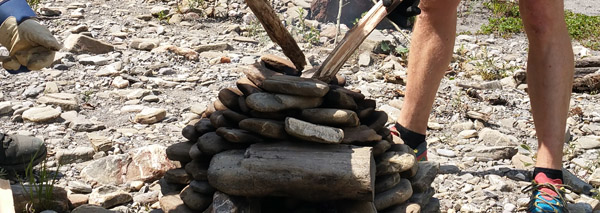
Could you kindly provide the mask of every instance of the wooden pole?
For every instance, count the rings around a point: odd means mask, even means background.
[[[387,15],[390,12],[399,5],[402,0],[394,0],[391,6],[387,7],[383,6],[383,2],[380,1],[372,8],[368,12],[346,35],[339,45],[337,46],[320,67],[313,77],[326,82],[330,82],[344,64],[368,36]]]
[[[267,0],[244,0],[261,23],[264,28],[271,39],[279,45],[282,49],[284,53],[294,64],[298,72],[296,75],[300,75],[300,73],[304,68],[306,64],[306,60],[304,54],[300,49],[296,42],[291,35],[283,25],[281,21],[275,13],[273,9]]]

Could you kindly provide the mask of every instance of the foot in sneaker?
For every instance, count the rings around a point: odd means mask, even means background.
[[[397,123],[389,128],[392,135],[399,137],[403,140],[403,142],[414,150],[416,157],[416,161],[427,161],[427,144],[425,140],[425,135],[420,134],[407,129],[401,126],[401,125]]]
[[[528,205],[527,212],[532,213],[552,212],[553,213],[563,213],[568,212],[566,208],[567,203],[564,194],[564,188],[566,188],[561,179],[554,179],[548,178],[546,174],[539,172],[535,177],[532,184],[523,190],[524,193],[531,191],[532,193],[531,199]]]
[[[18,171],[24,171],[31,162],[34,166],[40,163],[45,158],[47,151],[45,146],[42,140],[34,137],[21,135],[7,135],[0,132],[0,168],[3,168],[7,170]]]

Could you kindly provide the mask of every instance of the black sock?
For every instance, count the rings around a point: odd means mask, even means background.
[[[425,142],[426,135],[420,134],[405,128],[399,124],[397,123],[396,122],[395,126],[400,135],[400,137],[404,142],[405,144],[414,149],[418,147],[421,144]]]
[[[538,173],[544,173],[548,178],[553,179],[560,179],[561,181],[565,181],[563,179],[563,175],[562,170],[549,169],[547,168],[535,167],[533,173],[533,177],[535,178]]]

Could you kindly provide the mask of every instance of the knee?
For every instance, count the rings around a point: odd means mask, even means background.
[[[530,39],[542,39],[549,38],[554,36],[558,33],[566,29],[566,24],[564,18],[564,11],[562,10],[562,6],[550,4],[535,4],[525,3],[526,1],[521,1],[520,7],[520,11],[526,33],[529,35]]]
[[[419,8],[421,9],[423,13],[434,13],[432,14],[438,13],[441,11],[456,12],[456,10],[460,2],[460,0],[421,0],[419,4]]]

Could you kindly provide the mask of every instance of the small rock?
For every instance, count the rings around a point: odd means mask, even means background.
[[[478,133],[477,135],[477,130],[464,130],[459,133],[458,137],[462,139],[467,139],[477,137]]]
[[[83,177],[89,180],[98,182],[102,184],[120,184],[124,182],[122,177],[122,173],[125,168],[129,162],[127,154],[122,154],[118,155],[112,155],[101,158],[96,160],[92,162],[82,169],[81,174]]]
[[[152,103],[161,101],[160,100],[160,98],[158,96],[154,95],[149,95],[144,97],[143,96],[142,101]]]
[[[166,152],[166,147],[156,144],[146,146],[131,150],[127,153],[131,156],[131,162],[127,166],[127,168],[124,182],[137,181],[142,181],[149,182],[157,180],[161,177],[170,169],[176,168],[178,166],[168,159]]]
[[[516,138],[506,135],[497,130],[495,130],[488,128],[483,128],[478,134],[479,138],[483,141],[484,144],[489,145],[497,146],[516,145],[517,140],[516,139]]]
[[[169,170],[166,172],[164,177],[166,181],[170,183],[181,184],[189,184],[190,180],[191,182],[191,178],[188,174],[184,169],[178,168],[180,169],[173,169]]]
[[[173,195],[168,195],[164,196],[159,200],[162,211],[166,213],[191,213],[195,212],[185,205],[181,198],[179,194],[175,194]]]
[[[358,126],[360,122],[358,116],[354,111],[348,110],[339,109],[321,108],[316,108],[314,109],[306,109],[302,110],[302,118],[309,122],[323,125],[341,127],[354,127]]]
[[[138,203],[142,205],[146,205],[155,203],[155,202],[159,201],[159,196],[160,192],[158,191],[152,191],[150,192],[145,193],[141,194],[138,194],[133,197],[133,202]]]
[[[406,145],[400,144],[392,145],[392,148],[377,158],[376,161],[377,162],[376,167],[377,175],[385,175],[395,173],[403,172],[408,170],[412,168],[416,163],[416,159],[411,149]]]
[[[103,54],[111,52],[115,49],[112,45],[105,42],[94,39],[90,37],[79,34],[71,34],[65,39],[64,44],[65,49],[70,52],[77,53],[84,53]]]
[[[494,174],[491,174],[487,176],[487,177],[490,182],[491,185],[495,186],[496,189],[503,192],[509,192],[512,190],[511,188],[502,177],[499,176]]]
[[[321,143],[339,143],[343,140],[344,136],[343,130],[336,128],[312,124],[304,121],[289,117],[285,121],[285,129],[287,133],[293,136],[304,140]]]
[[[146,108],[136,115],[134,120],[136,123],[147,124],[152,124],[156,123],[160,121],[166,117],[166,110],[158,108]]]
[[[107,65],[109,64],[111,60],[110,58],[98,55],[94,56],[86,57],[79,59],[79,63],[83,64],[84,65],[95,65],[100,66]]]
[[[596,168],[592,174],[591,176],[590,174],[589,180],[588,178],[590,184],[595,187],[600,187],[600,168]]]
[[[118,76],[112,81],[111,86],[112,86],[116,88],[121,89],[125,88],[129,86],[129,81],[124,79],[120,76]]]
[[[56,151],[56,155],[55,156],[58,162],[61,164],[79,163],[87,161],[92,160],[95,153],[93,148],[91,147],[78,147],[74,149],[60,149]]]
[[[14,110],[13,111],[13,106],[11,102],[10,101],[6,101],[4,102],[0,102],[0,115],[7,115],[12,114]]]
[[[189,186],[195,191],[202,194],[211,195],[217,190],[209,184],[209,183],[205,181],[200,181],[194,180],[192,181],[191,181]]]
[[[496,147],[477,147],[473,150],[465,154],[468,156],[475,157],[477,161],[488,161],[492,160],[511,159],[518,151],[515,147],[507,146],[500,146]]]
[[[24,120],[26,120],[38,123],[51,121],[59,117],[61,113],[62,112],[58,109],[53,108],[49,106],[45,106],[47,107],[37,107],[31,108],[23,112],[22,116]]]
[[[98,206],[89,204],[84,204],[86,205],[82,205],[72,210],[71,213],[114,213],[114,212]]]
[[[70,201],[73,208],[76,208],[83,205],[88,203],[89,201],[89,195],[77,194],[69,194],[68,197],[69,201]],[[91,192],[91,187],[90,190]]]
[[[191,161],[192,160],[189,155],[189,151],[191,147],[195,145],[194,143],[186,142],[180,142],[182,143],[177,143],[170,146],[166,149],[166,152],[167,156],[170,160],[183,162],[186,163]]]
[[[358,64],[358,65],[362,67],[366,67],[370,65],[372,60],[369,52],[364,52],[359,55]]]
[[[375,189],[375,193],[378,194],[385,191],[390,189],[397,185],[399,183],[400,183],[401,178],[399,174],[400,173],[392,173],[394,174],[380,176],[376,178]]]
[[[212,156],[219,153],[228,150],[244,148],[244,144],[237,144],[229,142],[223,138],[216,134],[216,132],[210,132],[201,136],[198,140],[197,145],[201,152],[207,156]]]
[[[132,201],[132,196],[128,193],[114,186],[102,186],[98,188],[94,189],[89,198],[89,203],[100,206],[105,208],[109,208],[117,206],[122,204],[127,203]]]
[[[220,136],[224,138],[228,141],[234,143],[256,143],[261,142],[264,140],[262,138],[258,137],[250,132],[245,130],[232,128],[225,127],[221,127],[217,129],[216,133]]]
[[[160,44],[160,40],[156,39],[147,39],[135,38],[137,39],[133,39],[129,46],[132,48],[139,50],[145,50],[149,51],[159,46]]]
[[[212,199],[213,197],[209,195],[205,195],[198,193],[193,190],[192,190],[190,186],[186,186],[182,191],[181,190],[180,197],[182,200],[190,209],[198,211],[204,211],[213,201]]]
[[[584,137],[580,137],[577,141],[575,141],[576,146],[577,146],[583,149],[595,149],[600,148],[600,136],[582,136]]]
[[[44,93],[48,94],[49,93],[58,93],[59,91],[58,85],[54,82],[47,82],[45,86]]]
[[[69,190],[71,190],[73,192],[78,193],[87,194],[92,192],[92,188],[90,185],[83,183],[79,181],[70,181],[68,184]]]
[[[418,162],[418,169],[417,174],[413,177],[410,178],[412,185],[413,191],[417,192],[421,192],[425,190],[431,186],[431,185],[438,173],[440,168],[440,164],[436,162],[432,162],[427,161],[423,162]]]
[[[155,6],[151,8],[150,13],[154,16],[159,16],[159,14],[161,14],[165,16],[168,14],[169,14],[170,9],[168,7],[162,6]]]
[[[111,140],[110,140],[106,137],[99,135],[95,133],[91,133],[87,134],[89,140],[95,152],[105,152],[110,150],[111,149],[112,149],[113,144]]]
[[[212,44],[200,45],[193,48],[195,51],[199,53],[209,51],[223,51],[231,48],[231,46],[229,44],[225,43],[215,43],[217,44]]]
[[[513,165],[514,165],[516,169],[524,170],[528,170],[532,169],[535,164],[534,160],[531,157],[518,153],[517,154],[513,156],[511,160],[512,164]]]
[[[280,94],[258,93],[254,93],[246,98],[246,103],[248,107],[254,110],[261,112],[276,112],[285,110],[290,109],[301,109],[314,108],[319,106],[322,102],[322,98],[314,97],[309,97],[295,96]]]
[[[456,157],[456,153],[452,150],[446,149],[436,149],[436,153],[441,156],[448,157]]]
[[[361,144],[368,143],[377,142],[382,140],[382,136],[380,135],[374,130],[364,125],[360,125],[362,126],[348,128],[344,128],[343,130],[344,134],[344,138],[342,142],[342,143],[351,144]]]

